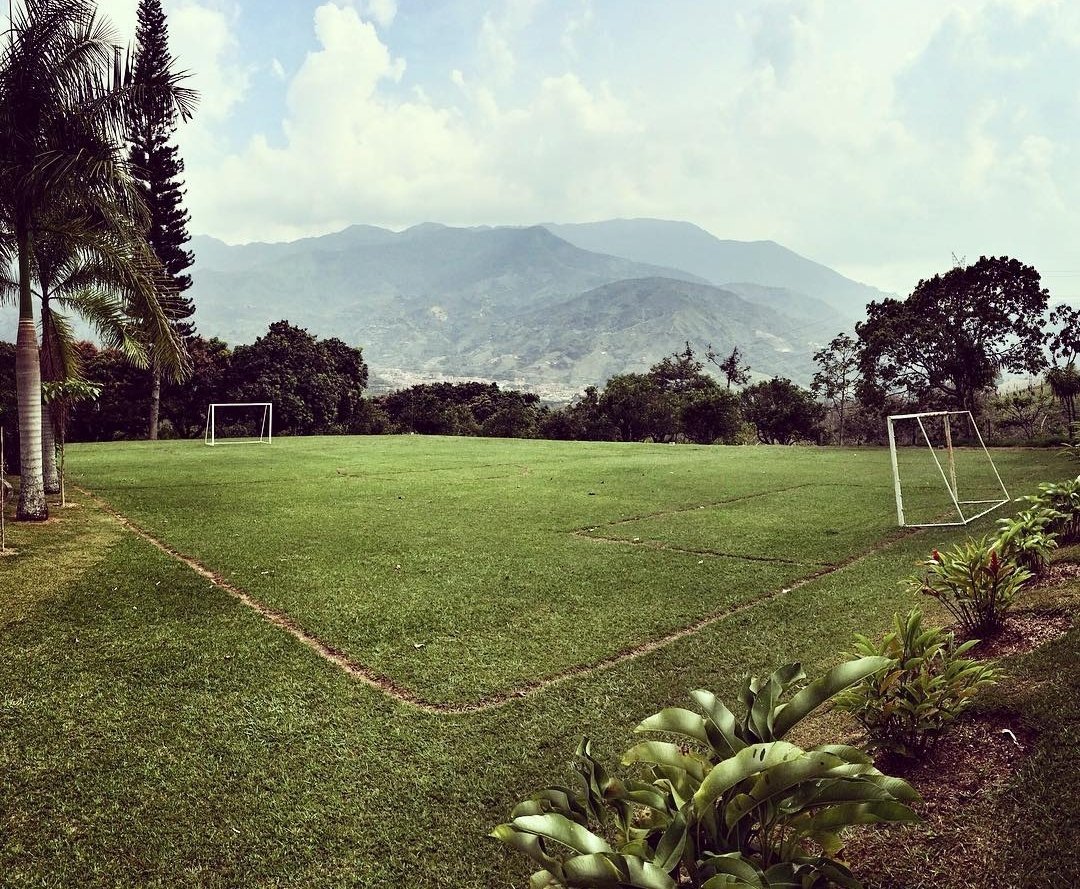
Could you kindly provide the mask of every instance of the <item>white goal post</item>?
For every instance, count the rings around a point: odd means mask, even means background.
[[[1009,502],[1010,496],[986,446],[971,411],[955,410],[892,415],[887,418],[889,444],[892,467],[898,523],[902,527],[941,527],[966,525]],[[894,423],[898,421],[914,421],[931,456],[960,521],[938,521],[906,522]],[[958,478],[953,441],[953,418],[966,418],[977,442],[991,469],[1002,496],[988,499],[960,499]],[[945,461],[944,466],[928,433],[924,419],[941,418],[944,441],[941,447]],[[965,506],[971,514],[964,513]]]
[[[212,446],[219,444],[262,443],[272,443],[273,403],[265,403],[212,403],[208,405],[204,438],[205,444]],[[252,432],[240,437],[221,437],[218,433],[218,409],[247,409]]]

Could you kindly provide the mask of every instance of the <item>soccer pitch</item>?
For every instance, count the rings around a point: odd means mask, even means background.
[[[551,680],[624,658],[847,564],[898,537],[888,452],[883,449],[716,447],[408,437],[277,438],[271,445],[211,449],[190,441],[72,446],[68,462],[73,479],[149,534],[281,615],[324,646],[386,681],[386,686],[434,707],[467,709],[514,697]],[[1031,491],[1037,483],[1063,474],[1053,453],[995,450],[994,461],[1014,497]],[[948,512],[949,497],[931,460],[905,453],[906,496],[928,515]],[[980,467],[972,465],[964,480],[979,480]]]

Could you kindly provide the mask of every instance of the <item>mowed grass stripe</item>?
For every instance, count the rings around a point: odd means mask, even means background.
[[[722,552],[734,557],[757,558],[781,558],[806,564],[837,565],[854,555],[867,551],[896,528],[895,514],[886,508],[868,515],[865,499],[838,485],[804,484],[797,487],[729,501],[616,523],[604,527],[604,536],[696,551]]]
[[[290,619],[332,648],[423,700],[446,706],[473,705],[617,656],[792,583],[815,571],[814,562],[837,563],[885,536],[893,523],[888,456],[880,450],[722,448],[425,438],[417,437],[282,439],[267,447],[212,449],[182,441],[73,448],[70,466],[82,481],[147,531]],[[604,546],[571,533],[631,516],[677,510],[693,523],[654,538],[675,549]],[[793,491],[758,509],[746,504],[735,528],[705,521],[708,510],[686,510],[686,506],[808,484],[825,485],[810,500]],[[839,510],[868,529],[864,547],[828,547],[827,522]],[[507,479],[493,482],[482,477],[495,462],[521,468]],[[737,559],[677,551],[727,548]],[[832,482],[878,486],[857,491],[826,487]],[[1025,453],[1011,468],[1022,475],[1033,456]],[[791,559],[791,563],[750,560],[746,556]],[[1054,456],[1034,453],[1035,463]]]
[[[793,582],[791,586],[772,591],[760,597],[707,616],[691,625],[626,651],[618,652],[596,663],[574,668],[498,695],[489,697],[477,703],[457,705],[429,701],[398,685],[391,679],[349,659],[344,653],[331,647],[298,624],[289,616],[260,602],[193,558],[177,551],[152,535],[118,512],[100,497],[82,489],[76,489],[100,509],[117,520],[122,527],[161,552],[184,565],[326,660],[352,677],[404,704],[430,714],[450,714],[459,715],[482,712],[531,695],[571,679],[578,679],[596,670],[604,669],[650,653],[689,636],[712,624],[752,607],[786,594],[834,569],[816,571]],[[806,569],[813,566],[787,562]],[[763,558],[759,561],[787,561]]]
[[[819,565],[810,573],[792,582],[790,586],[768,592],[761,596],[707,616],[670,634],[604,658],[600,662],[571,669],[473,704],[456,705],[427,701],[411,691],[351,660],[342,652],[334,649],[299,625],[287,615],[265,605],[192,558],[173,549],[116,511],[105,501],[89,492],[78,489],[86,498],[118,521],[122,527],[166,555],[175,559],[323,658],[350,676],[402,703],[427,713],[461,715],[484,712],[545,690],[555,685],[647,655],[693,635],[714,624],[754,607],[770,602],[822,577],[871,555],[916,532],[908,531],[897,535],[872,550],[849,559],[841,565]],[[729,557],[769,562],[774,561],[810,568],[815,566],[766,557]],[[618,543],[626,542],[612,538],[589,538]]]
[[[397,686],[388,678],[374,673],[363,666],[353,662],[341,652],[333,649],[299,625],[287,615],[260,602],[192,558],[175,550],[143,529],[115,510],[102,499],[83,489],[76,489],[100,509],[117,520],[122,527],[166,555],[178,561],[232,597],[270,623],[312,650],[322,658],[356,679],[400,702],[428,712],[460,712],[435,706],[418,698],[407,690]]]

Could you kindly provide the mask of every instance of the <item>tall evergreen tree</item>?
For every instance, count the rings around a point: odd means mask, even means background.
[[[162,266],[159,299],[161,306],[178,334],[185,338],[194,334],[196,326],[189,320],[196,309],[191,298],[184,295],[191,285],[191,277],[184,272],[193,263],[193,254],[184,248],[190,238],[187,227],[190,217],[183,205],[184,190],[182,176],[184,164],[171,140],[176,128],[176,108],[158,99],[158,92],[149,88],[133,109],[129,130],[130,160],[150,215],[149,242]],[[152,86],[168,76],[172,63],[168,48],[168,28],[160,0],[140,0],[137,13],[136,48],[134,71],[134,83]],[[161,377],[161,366],[154,362],[151,367],[152,381],[148,438],[158,438]]]

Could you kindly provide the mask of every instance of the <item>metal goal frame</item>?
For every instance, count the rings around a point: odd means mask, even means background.
[[[214,446],[218,444],[246,444],[263,443],[270,444],[272,439],[273,404],[268,402],[256,402],[252,403],[210,403],[208,407],[204,435],[204,443],[209,446]],[[258,440],[251,437],[233,440],[216,440],[216,408],[248,408],[250,407],[262,407],[263,411]]]
[[[901,527],[941,527],[964,526],[1009,502],[1010,497],[970,410],[954,410],[913,413],[887,416],[887,423],[898,523]],[[907,523],[905,519],[902,490],[898,463],[894,423],[900,420],[915,420],[937,467],[954,506],[961,521]],[[979,500],[959,500],[957,478],[952,439],[952,419],[956,416],[966,416],[1001,489],[1003,499]],[[947,468],[943,466],[922,421],[930,417],[942,417],[944,421],[945,444]],[[980,509],[972,515],[965,515],[964,506]]]

